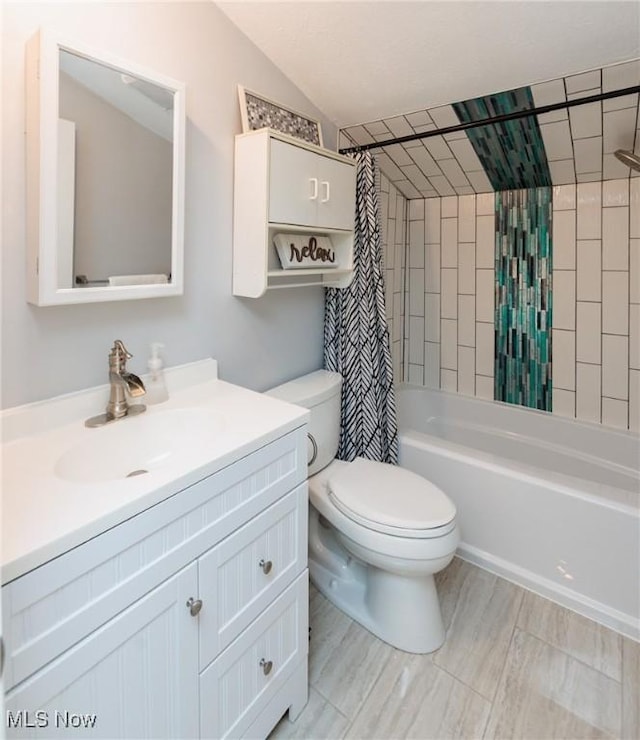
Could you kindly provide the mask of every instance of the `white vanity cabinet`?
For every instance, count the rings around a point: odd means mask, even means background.
[[[348,286],[353,276],[353,239],[355,219],[355,161],[330,151],[269,129],[262,129],[237,136],[235,144],[233,293],[238,296],[259,297],[268,289],[303,285]],[[283,269],[273,242],[275,235],[280,233],[328,237],[337,260],[332,267],[320,262],[293,269]]]
[[[308,608],[306,454],[306,427],[301,426],[118,525],[3,586],[2,602],[7,656],[5,683],[8,737],[179,738],[265,737],[288,708],[294,717],[307,701]]]

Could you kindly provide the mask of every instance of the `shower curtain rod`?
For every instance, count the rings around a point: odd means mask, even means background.
[[[602,93],[568,101],[551,104],[526,110],[513,112],[479,120],[433,130],[426,132],[403,136],[382,141],[338,149],[340,154],[346,154],[360,152],[380,148],[394,144],[403,143],[466,130],[483,126],[500,123],[581,105],[610,99],[640,92],[640,85]]]

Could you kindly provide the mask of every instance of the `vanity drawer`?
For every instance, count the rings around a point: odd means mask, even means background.
[[[11,688],[80,640],[275,502],[306,480],[306,428],[301,427],[70,551],[4,586],[2,592],[2,618],[6,649],[5,690]]]
[[[267,610],[200,675],[200,738],[241,737],[304,660],[308,652],[308,572],[306,569]]]
[[[305,483],[276,503],[199,559],[198,564],[198,594],[204,605],[199,615],[200,625],[200,669],[204,668],[252,622],[306,567],[307,549],[307,488]]]

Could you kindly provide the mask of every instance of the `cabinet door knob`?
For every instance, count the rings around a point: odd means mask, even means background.
[[[322,203],[327,203],[330,199],[330,185],[329,181],[322,181],[322,186],[324,190],[324,196],[321,200]]]
[[[272,568],[273,565],[271,560],[267,560],[261,559],[259,562],[259,566],[262,570],[265,575],[267,575],[271,572]]]
[[[310,200],[316,200],[318,196],[318,179],[316,178],[310,178],[310,182],[312,186],[312,192],[311,190]]]
[[[191,616],[197,616],[201,610],[203,604],[202,600],[198,599],[197,600],[191,597],[186,601],[186,606],[189,607],[190,612]]]
[[[263,658],[262,657],[259,664],[262,668],[263,672],[265,676],[269,674],[271,671],[273,667],[273,663],[272,661],[268,661]]]

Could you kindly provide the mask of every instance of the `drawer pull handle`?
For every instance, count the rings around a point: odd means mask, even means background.
[[[272,568],[273,565],[271,560],[266,561],[262,558],[259,562],[259,566],[262,570],[265,575],[267,575],[271,572]]]
[[[197,616],[201,610],[203,604],[202,600],[198,599],[197,600],[191,597],[186,601],[186,606],[189,607],[190,612],[191,616]]]
[[[271,661],[267,661],[263,658],[262,657],[259,664],[262,668],[263,672],[265,676],[269,674],[271,671],[273,667],[273,662]]]

